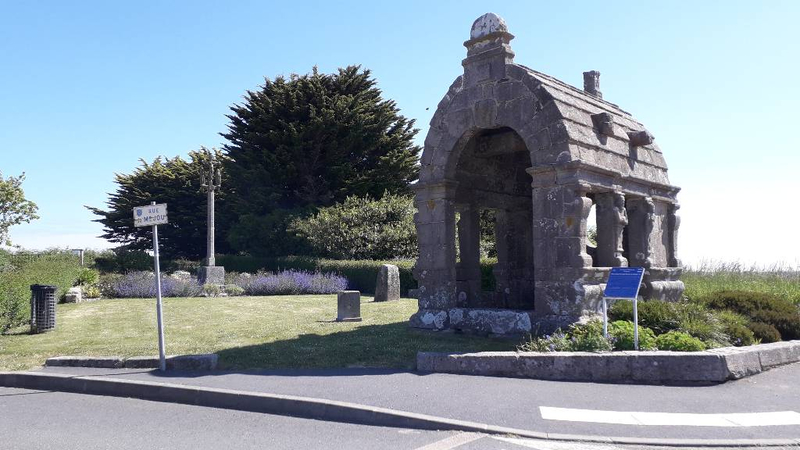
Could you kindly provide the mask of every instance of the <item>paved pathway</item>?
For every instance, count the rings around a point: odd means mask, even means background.
[[[315,371],[271,371],[228,373],[160,373],[156,371],[135,371],[69,368],[47,368],[43,371],[163,382],[335,400],[547,433],[644,438],[689,439],[800,439],[800,425],[797,420],[800,410],[800,363],[772,370],[756,376],[716,386],[694,387],[678,387],[551,382],[546,381],[358,369]],[[567,417],[572,420],[556,420],[551,411],[560,411],[560,419]],[[631,420],[610,420],[616,414],[617,418],[624,416]],[[726,418],[737,418],[736,425]]]
[[[527,449],[550,450],[671,450],[675,449],[636,446],[549,441],[452,431],[429,431],[369,426],[303,419],[274,415],[122,398],[9,388],[0,388],[0,434],[3,448],[76,450],[113,449],[117,450],[138,449],[200,450],[226,448],[245,449],[291,449],[372,448],[410,450],[523,450]]]

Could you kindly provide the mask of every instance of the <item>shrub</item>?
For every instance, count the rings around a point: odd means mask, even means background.
[[[222,288],[218,285],[211,283],[207,283],[202,286],[202,295],[209,297],[215,297],[219,296],[222,292]]]
[[[224,286],[224,290],[227,295],[232,296],[240,296],[244,294],[244,289],[236,285],[230,284]]]
[[[88,268],[82,268],[79,273],[77,279],[75,283],[76,286],[92,286],[97,284],[99,280],[99,273],[95,270]]]
[[[787,340],[800,339],[800,313],[795,305],[788,301],[774,295],[765,293],[742,291],[721,291],[710,294],[701,300],[710,307],[719,310],[730,310],[743,315],[753,322],[759,322],[771,325],[780,333],[780,338]]]
[[[306,240],[307,240],[315,255],[340,259],[369,259],[369,260],[416,257],[417,253],[416,229],[413,220],[415,210],[412,197],[385,193],[380,199],[374,200],[369,197],[348,196],[344,202],[320,209],[314,216],[293,220],[291,228]]]
[[[573,324],[570,328],[571,351],[587,351],[591,352],[610,351],[613,349],[613,343],[603,335],[603,324],[601,320],[592,320],[584,324]]]
[[[668,302],[653,300],[638,302],[638,317],[640,325],[651,329],[657,334],[662,334],[671,331],[682,331],[700,339],[710,347],[717,347],[731,345],[729,335],[725,332],[726,326],[717,316],[717,312],[710,310],[702,304],[687,302]],[[612,307],[609,314],[614,320],[624,320],[633,322],[632,301],[618,301]]]
[[[417,283],[412,274],[414,260],[374,261],[358,261],[350,260],[346,261],[328,260],[319,260],[314,270],[325,273],[334,273],[346,279],[348,283],[348,288],[361,291],[366,294],[374,294],[377,276],[382,264],[392,264],[398,266],[401,286],[401,293],[406,294],[408,289],[417,287]]]
[[[738,346],[748,346],[757,343],[753,333],[748,327],[750,320],[740,314],[727,310],[715,311],[715,315],[723,325],[725,334],[728,336],[728,340],[731,345]]]
[[[765,343],[777,342],[781,340],[781,334],[773,325],[760,322],[751,322],[748,326],[755,338]]]
[[[574,351],[585,351],[590,352],[611,351],[613,347],[611,341],[603,336],[602,322],[597,320],[592,320],[583,324],[578,323],[571,325],[566,333],[559,329],[552,334],[541,337],[529,337],[528,340],[517,346],[518,351],[547,352]]]
[[[261,271],[277,272],[287,270],[314,272],[328,272],[337,274],[347,279],[349,289],[359,290],[363,293],[370,294],[374,293],[376,279],[381,264],[392,264],[398,266],[401,285],[401,292],[405,294],[408,289],[416,288],[417,284],[412,275],[413,260],[376,261],[364,260],[332,260],[298,256],[270,258],[261,258],[249,256],[227,255],[221,255],[217,260],[217,264],[225,266],[228,274],[226,277],[228,285],[232,283],[232,278],[237,272],[246,273],[255,273]]]
[[[101,292],[100,288],[96,285],[91,285],[93,286],[86,286],[82,288],[83,294],[86,298],[98,298],[101,296]]]
[[[148,271],[153,269],[153,259],[150,255],[143,251],[133,250],[128,250],[124,248],[104,251],[96,256],[94,260],[94,268],[103,273],[120,273]]]
[[[348,285],[346,278],[330,273],[326,273],[288,270],[277,273],[261,272],[254,275],[240,274],[231,278],[231,283],[242,288],[246,295],[280,295],[303,294],[330,294],[346,289]]]
[[[615,350],[634,350],[634,326],[632,322],[618,320],[609,324],[609,334],[612,339]],[[651,350],[655,348],[655,334],[648,328],[638,325],[639,347],[642,350]]]
[[[681,325],[681,313],[674,303],[650,300],[638,302],[637,307],[638,319],[639,325],[652,329],[655,333],[660,334],[679,329]],[[613,320],[633,321],[633,301],[623,300],[614,303],[610,308],[609,315]]]
[[[30,317],[30,285],[35,284],[54,285],[57,287],[56,296],[60,299],[75,282],[81,269],[77,258],[70,252],[55,249],[37,253],[18,253],[10,256],[10,265],[0,272],[0,332],[5,332],[28,321]]]
[[[517,351],[528,352],[553,352],[570,351],[572,344],[566,333],[559,329],[552,334],[541,337],[531,337],[526,341],[517,346]]]
[[[660,350],[685,351],[701,351],[706,349],[706,345],[700,340],[686,333],[678,331],[671,331],[656,337],[655,346]]]
[[[219,255],[217,259],[217,264],[225,267],[228,274],[237,273],[254,273],[260,271],[273,271],[290,270],[332,272],[345,277],[348,281],[348,288],[361,291],[366,294],[374,294],[375,283],[381,264],[392,264],[398,266],[401,286],[401,294],[406,295],[409,289],[416,289],[418,285],[412,274],[414,260],[388,260],[382,261],[360,260],[337,260],[298,256],[263,258],[244,255]],[[494,290],[495,284],[492,269],[497,260],[489,258],[481,261],[482,281],[482,290]]]
[[[156,296],[156,290],[155,275],[151,272],[132,272],[123,275],[106,279],[106,282],[102,285],[107,295],[111,297],[124,298],[151,298]],[[199,295],[202,289],[194,280],[185,280],[174,277],[165,276],[161,278],[161,289],[163,297],[191,297]]]

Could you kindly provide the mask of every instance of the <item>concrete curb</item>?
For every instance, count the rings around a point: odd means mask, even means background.
[[[159,368],[159,357],[135,357],[125,358],[113,356],[92,357],[76,356],[60,356],[46,359],[45,366],[51,367],[83,367],[116,369],[123,368],[136,369]],[[166,370],[199,371],[208,371],[216,369],[218,362],[218,354],[200,354],[196,355],[167,356],[166,361]]]
[[[533,439],[618,444],[687,447],[740,447],[757,446],[768,447],[800,445],[800,439],[740,439],[718,440],[617,437],[547,433],[452,419],[332,400],[181,385],[87,376],[74,376],[66,374],[29,372],[0,372],[0,386],[26,389],[121,397],[289,416],[338,422],[416,429],[464,431],[489,434],[510,435]]]
[[[729,347],[699,352],[646,351],[605,353],[571,352],[546,353],[526,352],[439,353],[419,352],[417,356],[417,370],[421,372],[433,372],[487,376],[497,376],[562,381],[602,382],[648,384],[715,384],[756,374],[771,368],[800,361],[800,341],[788,341],[745,347]]]

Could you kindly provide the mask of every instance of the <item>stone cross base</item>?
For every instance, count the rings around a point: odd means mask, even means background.
[[[340,291],[337,296],[338,312],[336,321],[344,322],[355,321],[361,321],[360,312],[360,291]]]
[[[200,284],[206,284],[225,285],[225,271],[224,267],[220,266],[202,266],[198,271],[198,280]]]

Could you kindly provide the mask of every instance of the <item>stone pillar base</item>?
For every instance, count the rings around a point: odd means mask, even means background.
[[[225,271],[224,267],[220,266],[202,266],[198,271],[198,280],[200,284],[208,284],[225,285]]]

